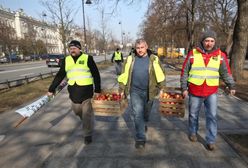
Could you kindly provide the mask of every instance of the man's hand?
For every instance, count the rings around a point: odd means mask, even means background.
[[[160,96],[165,92],[163,91],[165,90],[161,89],[159,95]]]
[[[186,89],[184,92],[183,90],[183,94],[182,92],[184,98],[186,98],[188,95],[188,91]]]
[[[126,96],[125,96],[124,92],[119,92],[120,96],[121,94],[121,99],[125,99]]]
[[[54,95],[54,93],[52,92],[47,92],[46,96],[47,95],[49,97],[53,97]]]
[[[94,99],[100,95],[100,93],[94,93],[93,98]]]
[[[236,92],[236,90],[232,90],[234,89],[230,90],[230,95],[232,95],[233,96]]]

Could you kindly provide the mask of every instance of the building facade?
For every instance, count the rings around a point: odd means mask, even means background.
[[[38,20],[29,16],[28,16],[24,13],[22,9],[20,9],[17,11],[11,11],[10,9],[6,9],[1,6],[0,7],[0,22],[6,24],[11,27],[15,30],[15,39],[19,40],[20,39],[28,38],[34,40],[32,41],[42,40],[46,47],[47,51],[47,53],[63,53],[63,47],[62,43],[60,39],[60,36],[58,28],[46,22],[45,21],[44,19]],[[18,52],[18,45],[15,50]],[[2,48],[0,45],[0,53]]]

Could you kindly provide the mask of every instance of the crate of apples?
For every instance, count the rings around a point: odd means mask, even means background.
[[[185,102],[183,97],[181,93],[177,91],[180,88],[172,88],[168,89],[164,89],[166,90],[164,92],[160,94],[159,103],[159,111],[163,116],[168,117],[184,117],[185,113]]]
[[[123,113],[127,103],[125,99],[122,99],[120,94],[116,91],[104,91],[98,96],[93,98],[92,100],[92,104],[94,111],[95,115],[102,116],[118,116],[122,114]]]

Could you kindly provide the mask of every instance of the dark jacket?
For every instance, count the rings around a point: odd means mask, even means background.
[[[112,64],[114,60],[115,61],[117,63],[123,62],[123,54],[119,51],[121,54],[121,60],[115,60],[114,59],[115,55],[115,51],[112,56],[111,60]]]
[[[94,61],[92,56],[89,56],[88,59],[88,66],[91,72],[94,82],[94,88],[93,85],[81,86],[77,85],[76,83],[72,86],[68,85],[68,90],[70,99],[75,103],[83,103],[81,102],[87,99],[92,98],[94,92],[99,93],[101,92],[101,81],[99,72],[97,67]],[[65,59],[63,59],[61,65],[61,66],[52,83],[49,88],[49,92],[55,92],[56,88],[60,83],[66,76],[65,65]],[[71,57],[74,59],[75,63],[79,57],[80,56],[76,57]]]

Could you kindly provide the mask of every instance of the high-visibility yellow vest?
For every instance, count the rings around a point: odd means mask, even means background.
[[[127,60],[126,64],[124,68],[124,72],[118,77],[118,82],[123,83],[125,85],[127,84],[128,80],[129,72],[132,62],[132,56],[129,56],[128,55]],[[163,81],[165,80],[165,76],[162,69],[161,68],[158,61],[158,57],[156,56],[155,55],[155,60],[153,61],[153,65],[155,73],[156,79],[158,83]]]
[[[156,56],[155,55],[155,60],[153,61],[153,65],[154,69],[157,82],[159,83],[165,80],[165,76],[162,69],[161,68],[158,61],[158,57]]]
[[[127,59],[127,60],[126,64],[124,68],[124,72],[118,77],[118,82],[123,83],[125,85],[127,85],[128,80],[129,72],[131,66],[132,60],[132,56],[128,56]]]
[[[65,69],[68,80],[68,85],[74,85],[75,83],[80,86],[89,85],[93,84],[93,80],[92,75],[89,68],[87,64],[88,64],[88,55],[84,54],[83,54],[77,59],[76,64],[74,61],[71,55],[67,56],[65,60]]]
[[[206,79],[207,86],[218,86],[219,84],[219,70],[221,58],[221,51],[219,51],[219,53],[217,56],[211,57],[209,62],[207,66],[205,66],[205,65],[202,54],[195,49],[193,51],[193,55],[194,61],[192,65],[191,69],[189,72],[189,76],[188,81],[196,85],[202,85]]]
[[[121,52],[119,52],[115,51],[115,55],[114,60],[116,61],[121,60]]]

